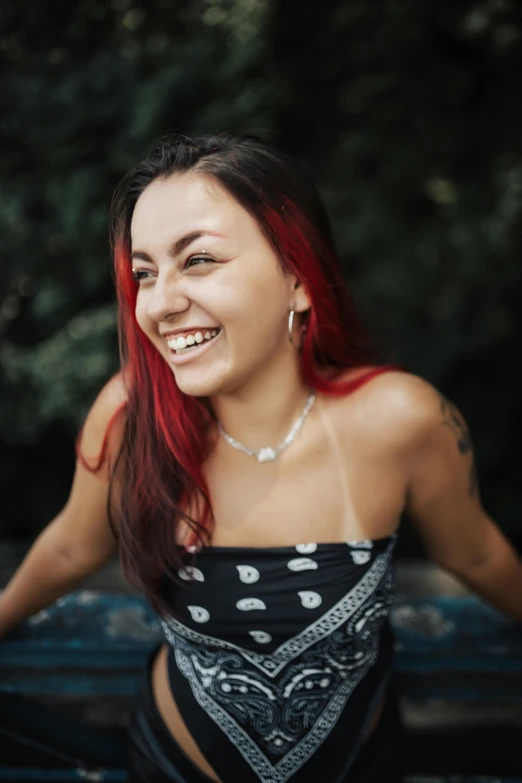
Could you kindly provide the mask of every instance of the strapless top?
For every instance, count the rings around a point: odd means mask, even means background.
[[[195,555],[184,554],[179,585],[169,579],[164,592],[173,614],[159,618],[169,647],[168,660],[169,681],[180,713],[195,741],[223,783],[255,783],[284,783],[288,780],[334,782],[349,770],[361,745],[373,713],[385,691],[393,663],[394,639],[388,616],[395,592],[395,564],[393,555],[398,536],[398,532],[384,538],[331,543],[310,543],[270,548],[205,547]]]

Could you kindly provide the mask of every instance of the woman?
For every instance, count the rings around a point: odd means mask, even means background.
[[[461,413],[428,382],[393,365],[380,365],[357,320],[341,275],[328,221],[317,192],[294,162],[255,137],[235,134],[190,138],[181,134],[161,139],[119,185],[112,206],[112,234],[119,305],[122,371],[100,392],[80,433],[75,477],[68,504],[41,535],[1,598],[0,628],[6,628],[71,589],[118,550],[126,579],[144,593],[159,613],[166,640],[151,653],[136,700],[129,732],[129,781],[317,781],[361,783],[401,780],[403,765],[403,728],[393,676],[393,639],[388,616],[394,593],[394,555],[400,517],[405,512],[417,527],[430,556],[512,617],[522,617],[522,602],[513,593],[522,576],[516,553],[480,504],[470,438]],[[53,575],[41,576],[52,552]],[[29,588],[38,574],[40,598]]]

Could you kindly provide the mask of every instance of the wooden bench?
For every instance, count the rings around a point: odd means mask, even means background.
[[[130,706],[149,651],[163,639],[157,617],[142,597],[83,589],[68,595],[33,617],[0,643],[0,782],[30,780],[55,781],[92,780],[125,781],[126,728]],[[396,637],[396,659],[402,710],[407,730],[407,783],[522,783],[522,628],[472,596],[455,598],[447,596],[395,602],[391,617]]]

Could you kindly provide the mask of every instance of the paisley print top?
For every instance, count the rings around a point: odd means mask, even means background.
[[[180,570],[180,586],[170,582],[166,589],[172,615],[160,619],[169,648],[169,678],[175,700],[188,729],[223,783],[242,782],[284,783],[288,781],[336,781],[350,769],[360,747],[373,712],[385,690],[393,661],[394,640],[388,616],[395,591],[394,550],[399,532],[385,538],[329,544],[302,543],[294,547],[251,548],[211,547],[203,549]]]

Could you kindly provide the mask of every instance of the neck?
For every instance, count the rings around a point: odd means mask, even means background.
[[[230,394],[219,395],[211,398],[211,404],[215,415],[226,433],[248,448],[256,450],[266,446],[276,447],[287,435],[302,411],[311,392],[300,376],[298,365],[291,369],[287,367],[285,373],[267,373],[262,377],[256,377],[255,384]]]

